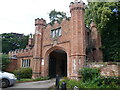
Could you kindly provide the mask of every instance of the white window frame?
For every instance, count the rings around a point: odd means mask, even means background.
[[[29,59],[22,59],[21,64],[22,64],[21,67],[30,67],[30,64],[31,60]]]
[[[59,28],[51,30],[51,37],[53,38],[58,37],[62,35],[62,30],[60,26]]]

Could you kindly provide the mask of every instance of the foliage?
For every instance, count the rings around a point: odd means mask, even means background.
[[[28,68],[30,67],[26,68],[21,68],[17,70],[16,69],[13,73],[17,76],[20,71],[20,78],[31,78],[32,76],[32,68]]]
[[[120,79],[119,81],[120,77],[101,77],[100,80],[101,83],[105,85],[112,85],[110,84],[120,85]]]
[[[81,74],[84,82],[89,80],[93,80],[95,78],[99,76],[99,70],[95,68],[90,68],[86,67],[82,68],[79,72],[80,76]]]
[[[61,87],[62,82],[66,82],[67,88],[74,88],[76,86],[79,88],[117,88],[118,89],[119,88],[120,90],[120,85],[119,87],[120,83],[120,80],[119,82],[120,77],[101,77],[98,69],[92,68],[84,68],[80,70],[81,71],[78,73],[82,75],[82,79],[78,81],[74,80],[67,79],[61,80],[60,85]]]
[[[49,13],[50,23],[52,26],[56,20],[58,22],[60,23],[64,17],[65,18],[67,19],[66,13],[58,11],[56,11],[55,9],[53,10]]]
[[[118,81],[119,83],[119,79],[113,80],[112,80],[109,78],[106,79],[111,82],[110,84],[106,84],[105,78],[101,79],[102,78],[97,78],[95,79],[90,81],[84,82],[82,80],[78,81],[74,80],[61,80],[60,85],[61,87],[62,82],[66,82],[67,88],[74,88],[76,86],[79,88],[120,88]]]
[[[33,79],[31,78],[27,79],[29,78],[23,78],[16,82],[28,82],[37,81],[48,80],[50,78],[48,77],[40,77]]]
[[[2,33],[4,34],[0,34],[0,37],[2,37],[2,53],[7,53],[12,50],[18,49],[22,49],[25,48],[28,42],[28,35],[24,36],[26,35],[15,33]]]
[[[9,58],[7,54],[0,54],[0,64],[2,64],[2,65],[0,65],[0,68],[2,68],[2,71],[5,71],[5,69],[7,68],[7,66],[11,61],[9,60]],[[1,60],[1,59],[3,59]],[[1,67],[2,66],[2,67]]]
[[[105,2],[107,3],[103,2],[89,2],[87,8],[86,6],[85,17],[85,21],[88,27],[90,25],[91,21],[91,20],[95,22],[96,23],[99,30],[103,30],[101,29],[105,27],[107,23],[111,23],[109,22],[111,19],[115,19],[118,17],[114,14],[113,10],[116,8],[118,8],[117,5],[118,7],[118,3],[116,2]]]
[[[120,24],[119,26],[120,22],[120,8],[117,6],[120,6],[120,3],[116,2],[89,2],[85,12],[85,20],[86,26],[91,27],[89,26],[92,20],[93,21],[96,23],[98,29],[101,34],[102,42],[102,48],[104,55],[104,61],[120,61],[120,47],[119,49],[120,41],[120,35],[119,37],[120,31]],[[118,9],[117,13],[115,10],[114,12],[112,11],[116,9],[117,11]]]
[[[28,79],[25,78],[23,78],[17,81],[18,82],[29,82],[34,80],[30,78],[29,79],[27,78]]]

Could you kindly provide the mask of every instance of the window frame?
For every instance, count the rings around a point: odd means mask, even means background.
[[[60,37],[62,34],[62,30],[60,26],[59,28],[53,29],[50,31],[50,34],[52,38]]]
[[[31,61],[31,59],[22,59],[21,62],[21,67],[23,68],[30,67]]]

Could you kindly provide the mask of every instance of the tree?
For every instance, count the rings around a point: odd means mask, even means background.
[[[85,14],[85,20],[86,26],[88,26],[89,27],[91,20],[95,22],[97,26],[97,28],[101,34],[102,42],[102,48],[104,55],[104,61],[120,61],[120,47],[119,49],[120,43],[120,29],[119,31],[120,27],[119,25],[120,23],[120,7],[119,9],[120,3],[116,2],[89,2],[89,3],[86,9]]]
[[[23,47],[23,50],[26,46],[28,42],[28,38],[29,36],[28,35],[26,36],[22,34],[14,33],[2,33],[4,34],[0,34],[0,35],[2,38],[2,53],[7,53],[12,50],[18,49],[22,49]]]
[[[0,68],[3,68],[2,69],[4,72],[5,70],[7,67],[7,65],[12,61],[9,60],[9,56],[6,54],[0,54],[0,59],[1,59],[3,60],[0,60],[0,64],[2,64],[0,66],[1,66],[3,67],[1,67]]]
[[[55,9],[53,10],[49,13],[50,23],[52,26],[56,20],[57,21],[60,23],[64,17],[65,18],[67,19],[68,17],[66,15],[66,13],[58,11],[55,11]]]

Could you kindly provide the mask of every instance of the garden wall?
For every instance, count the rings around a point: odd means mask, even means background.
[[[120,63],[118,62],[94,62],[96,63],[92,63],[88,65],[92,68],[94,67],[95,68],[99,68],[100,70],[101,77],[102,76],[118,76],[116,77],[120,76]]]

